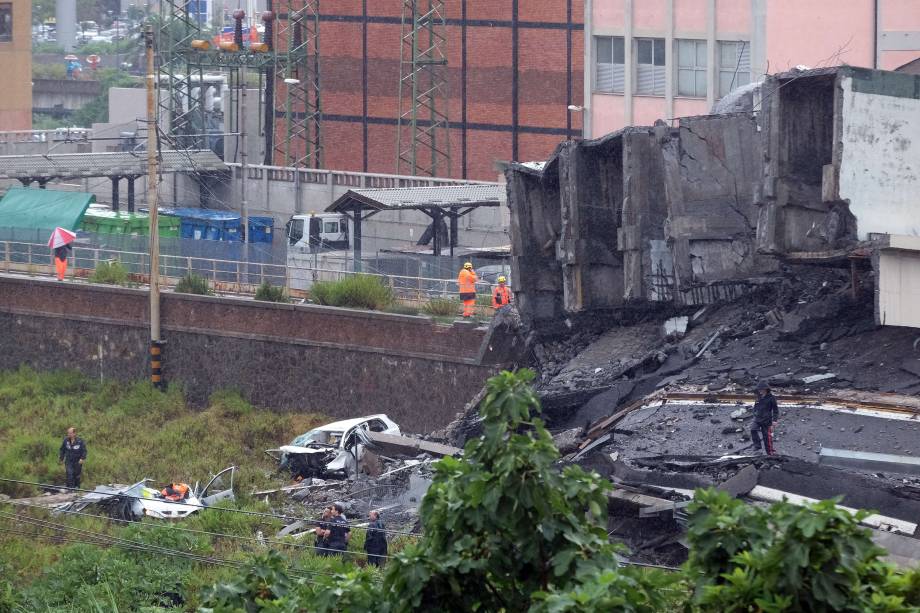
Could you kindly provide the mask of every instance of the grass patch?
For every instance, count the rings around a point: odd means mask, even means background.
[[[461,303],[458,299],[439,298],[435,298],[426,303],[423,308],[425,313],[435,316],[456,316],[460,314],[461,310]]]
[[[255,294],[255,300],[282,303],[290,302],[287,296],[283,287],[273,286],[268,281],[264,281],[257,290]]]
[[[384,284],[380,277],[369,275],[355,274],[338,281],[321,281],[313,284],[310,294],[312,299],[318,304],[332,306],[359,308],[374,310],[383,310],[391,306],[394,302],[394,296],[391,288]]]
[[[110,284],[123,286],[128,283],[129,275],[128,270],[117,260],[100,262],[89,279],[92,283]]]
[[[212,291],[207,279],[194,273],[190,273],[178,281],[174,289],[174,292],[201,295],[212,295]]]

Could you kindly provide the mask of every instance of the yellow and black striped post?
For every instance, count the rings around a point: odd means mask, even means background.
[[[162,342],[158,341],[151,341],[150,350],[151,376],[151,382],[155,388],[162,389],[164,386],[164,382],[162,376]]]

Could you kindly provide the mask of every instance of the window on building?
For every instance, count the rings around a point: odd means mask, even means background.
[[[720,41],[718,50],[719,82],[719,97],[724,96],[734,89],[750,83],[750,43],[746,41]]]
[[[0,42],[9,42],[12,40],[13,26],[12,3],[6,2],[0,2]]]
[[[625,62],[624,39],[620,37],[595,37],[595,91],[620,93],[624,92],[625,76]]]
[[[681,96],[700,97],[707,97],[707,42],[703,40],[685,40],[677,40],[677,94]]]
[[[650,39],[641,38],[636,40],[636,93],[651,95],[664,95],[665,91],[665,40],[660,38]]]

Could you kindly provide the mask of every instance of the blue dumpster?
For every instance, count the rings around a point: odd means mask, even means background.
[[[265,216],[249,216],[249,225],[248,242],[253,243],[272,243],[273,237],[273,230],[274,218]]]

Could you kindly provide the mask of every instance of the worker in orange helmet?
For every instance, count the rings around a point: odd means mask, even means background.
[[[161,491],[161,494],[166,500],[178,502],[188,498],[190,489],[188,485],[184,483],[172,483]]]
[[[463,317],[472,317],[474,314],[476,295],[475,284],[477,280],[477,276],[470,262],[466,262],[463,267],[458,276],[458,285],[460,298],[463,303]]]
[[[501,275],[497,278],[498,286],[494,289],[492,297],[492,306],[495,310],[509,305],[511,301],[511,295],[510,291],[506,285],[506,276]]]

